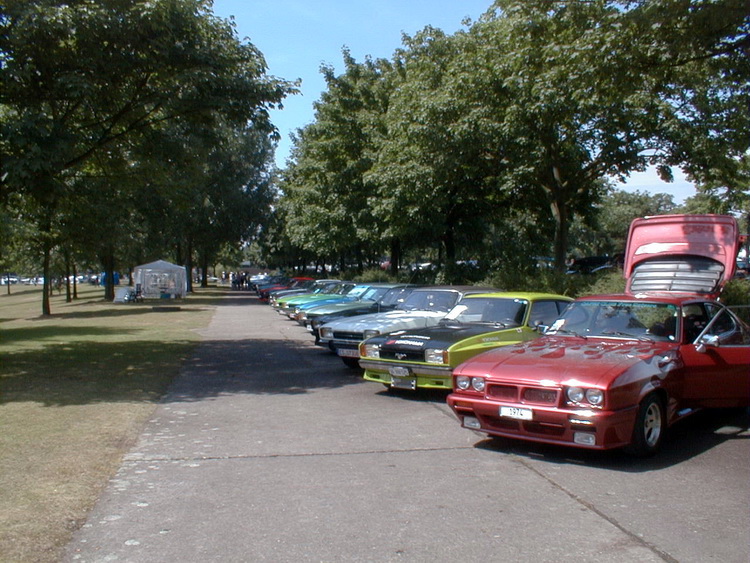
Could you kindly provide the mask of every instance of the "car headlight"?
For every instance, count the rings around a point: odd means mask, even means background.
[[[472,389],[478,392],[483,392],[486,386],[485,378],[480,377],[458,376],[456,378],[456,387],[461,390],[468,390]]]
[[[447,355],[445,350],[441,349],[426,349],[424,353],[425,362],[435,364],[447,364]]]
[[[377,344],[373,344],[363,343],[360,346],[360,356],[364,357],[373,358],[379,358],[380,356],[379,352],[381,347]]]
[[[322,327],[319,332],[320,338],[325,339],[331,339],[333,336],[333,329],[331,328],[326,327]]]
[[[602,407],[604,402],[604,390],[592,388],[588,389],[579,387],[568,387],[565,392],[566,397],[568,402],[577,405],[585,405],[587,402],[590,406],[597,407]]]
[[[571,402],[578,403],[582,402],[585,396],[585,393],[583,389],[579,387],[569,387],[566,392],[567,399]]]
[[[368,329],[363,332],[363,339],[366,339],[375,336],[379,335],[381,333],[377,330],[373,329]]]
[[[471,378],[466,376],[458,376],[456,379],[456,386],[457,388],[462,390],[466,390],[470,387],[471,383]]]
[[[600,406],[603,404],[604,394],[602,390],[598,389],[588,389],[585,393],[586,399],[591,405],[596,406]]]

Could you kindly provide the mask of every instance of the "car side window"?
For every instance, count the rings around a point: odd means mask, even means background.
[[[562,308],[558,302],[554,301],[537,301],[533,303],[529,319],[529,325],[534,326],[537,324],[541,324],[547,326],[551,325],[559,315]]]
[[[702,303],[692,303],[684,306],[682,312],[683,342],[689,343],[694,342],[703,331],[707,325],[708,321],[708,317]]]
[[[718,343],[723,346],[742,345],[748,345],[750,337],[747,332],[736,320],[728,310],[723,310],[713,318],[705,334],[708,337],[718,337]]]

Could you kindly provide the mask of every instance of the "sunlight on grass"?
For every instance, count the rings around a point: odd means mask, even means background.
[[[90,286],[78,287],[78,299],[66,304],[64,295],[51,298],[52,316],[41,317],[41,288],[13,286],[10,295],[0,291],[0,428],[0,551],[1,561],[57,561],[73,530],[80,526],[108,478],[114,474],[125,451],[133,444],[141,428],[200,338],[198,332],[209,324],[220,290],[203,290],[175,304],[180,309],[167,312],[154,311],[154,303],[114,304],[103,300],[103,289]]]

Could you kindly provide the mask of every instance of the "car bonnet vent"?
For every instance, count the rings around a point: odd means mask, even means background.
[[[631,277],[629,288],[631,294],[646,292],[672,292],[702,294],[712,294],[718,292],[723,276],[723,264],[707,258],[691,257],[681,257],[667,258],[661,257],[645,261],[636,266]]]

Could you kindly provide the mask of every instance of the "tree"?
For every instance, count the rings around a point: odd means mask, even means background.
[[[160,0],[145,3],[134,0],[71,1],[64,4],[55,0],[13,0],[4,4],[0,18],[0,40],[2,92],[0,102],[2,125],[0,144],[3,155],[0,179],[0,200],[15,192],[34,200],[39,208],[47,211],[38,224],[40,236],[49,238],[56,213],[74,177],[96,156],[128,146],[149,130],[169,121],[201,122],[205,126],[225,120],[232,123],[252,122],[258,130],[274,136],[267,112],[294,90],[289,83],[266,76],[263,57],[252,45],[240,43],[231,24],[212,16],[208,0]],[[49,314],[49,303],[43,302],[43,314]]]
[[[585,218],[577,218],[571,227],[571,251],[576,256],[603,255],[614,256],[624,251],[631,222],[635,219],[641,217],[666,214],[674,212],[676,207],[672,195],[661,193],[652,195],[641,191],[629,192],[623,190],[611,188],[594,210],[591,216]]]
[[[332,67],[325,66],[321,69],[327,84],[327,89],[315,105],[315,122],[298,131],[294,141],[293,160],[283,176],[282,189],[284,193],[282,204],[286,210],[286,230],[290,241],[304,250],[335,260],[340,259],[344,266],[353,258],[361,270],[366,254],[379,251],[379,239],[372,234],[380,231],[369,209],[369,203],[375,189],[365,176],[372,166],[373,156],[372,148],[382,128],[381,122],[388,103],[390,66],[387,61],[366,59],[364,63],[358,63],[344,50],[344,73],[336,77]]]
[[[478,124],[483,118],[482,112],[489,106],[476,104],[476,96],[467,91],[465,81],[467,69],[462,67],[462,49],[466,47],[463,34],[448,36],[440,30],[427,27],[413,37],[404,36],[404,48],[396,53],[394,65],[397,70],[392,97],[386,117],[387,135],[380,141],[377,164],[366,178],[378,186],[378,196],[371,198],[371,208],[381,224],[387,227],[382,231],[385,236],[407,241],[414,247],[438,247],[444,263],[446,281],[455,281],[453,270],[460,253],[467,247],[473,253],[478,251],[477,242],[487,230],[487,223],[496,217],[502,203],[493,194],[491,180],[499,171],[488,168],[484,152],[487,140]]]

